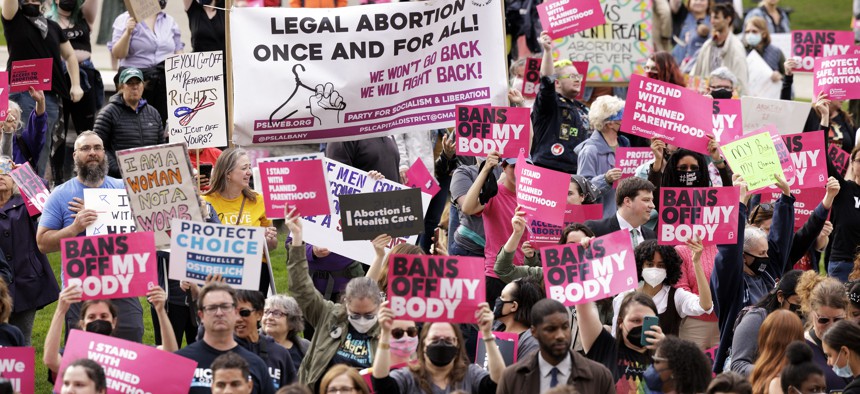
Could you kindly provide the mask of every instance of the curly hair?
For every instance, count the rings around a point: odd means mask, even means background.
[[[424,356],[426,347],[425,342],[431,327],[436,324],[447,324],[451,326],[456,336],[459,349],[457,356],[453,362],[453,368],[449,371],[448,379],[450,386],[454,387],[464,379],[470,363],[465,350],[465,341],[462,332],[457,324],[447,323],[432,322],[423,325],[419,337],[418,346],[416,350],[417,359],[417,363],[412,364],[408,367],[423,392],[432,393],[431,387],[434,383],[432,378],[428,372],[426,365],[426,360]]]
[[[824,372],[813,359],[813,351],[805,341],[794,341],[786,347],[785,356],[787,362],[780,375],[781,379],[781,387],[784,393],[789,393],[789,386],[799,388],[808,377],[816,374],[824,376]]]
[[[711,185],[707,162],[704,155],[688,150],[681,148],[669,157],[662,174],[662,187],[710,187]],[[676,168],[681,160],[686,157],[693,157],[696,161],[699,168],[697,172],[697,178],[694,185],[689,186],[679,183],[678,178],[678,171]]]
[[[755,394],[762,394],[767,393],[770,381],[781,373],[786,361],[785,354],[787,346],[792,342],[804,340],[803,324],[797,314],[783,309],[779,309],[769,314],[762,324],[758,335],[758,355],[753,367],[750,379]]]
[[[286,336],[289,341],[298,342],[298,334],[304,331],[304,321],[302,311],[294,297],[278,294],[266,298],[265,305],[265,309],[275,308],[283,310],[286,314],[288,332]]]
[[[604,128],[606,119],[624,109],[625,105],[625,101],[613,96],[600,96],[592,104],[588,116],[591,125],[594,130],[599,131]]]
[[[673,246],[667,245],[659,245],[657,240],[645,240],[638,245],[634,250],[638,279],[643,281],[642,274],[643,266],[646,261],[653,261],[656,253],[659,253],[662,258],[666,271],[666,277],[663,282],[664,285],[673,286],[678,282],[681,277],[681,271],[682,259]]]
[[[652,54],[649,59],[653,61],[657,65],[658,71],[656,79],[665,82],[686,88],[684,77],[673,57],[669,52],[663,51],[659,51]]]
[[[659,345],[658,351],[662,357],[668,359],[669,367],[672,371],[675,384],[675,391],[680,394],[691,393],[700,393],[706,390],[711,378],[711,363],[709,359],[695,343],[681,339],[672,335],[668,335],[662,340]]]
[[[820,276],[815,270],[810,270],[802,274],[797,286],[796,290],[801,299],[801,310],[805,313],[816,311],[819,307],[824,306],[836,309],[847,309],[848,303],[848,298],[843,284],[836,279],[829,277]]]
[[[514,320],[528,327],[532,327],[531,312],[533,305],[542,299],[546,298],[545,292],[541,281],[532,277],[523,277],[513,281],[516,285],[516,289],[512,295],[514,299],[518,304],[518,308],[514,315]]]

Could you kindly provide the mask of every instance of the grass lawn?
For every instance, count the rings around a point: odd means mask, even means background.
[[[41,361],[43,352],[43,347],[46,334],[56,307],[56,302],[38,312],[35,320],[32,337],[32,344],[36,350],[36,393],[50,393],[53,386],[47,382],[47,369]],[[284,293],[287,288],[286,255],[283,245],[287,235],[282,233],[279,237],[279,247],[271,253],[271,257],[274,262],[273,269],[277,289],[279,293]],[[154,345],[154,337],[149,306],[145,299],[141,297],[144,313],[144,327],[146,328],[143,342],[150,345]],[[58,251],[47,256],[58,281],[60,270],[60,255]]]
[[[790,16],[791,26],[792,30],[850,30],[850,25],[852,9],[852,0],[827,0],[827,2],[807,0],[781,0],[780,6],[786,8],[793,8],[794,12]],[[758,1],[743,0],[745,9],[757,6]]]

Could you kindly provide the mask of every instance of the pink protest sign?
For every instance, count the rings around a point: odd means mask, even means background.
[[[532,99],[535,98],[540,88],[540,69],[542,61],[542,58],[536,57],[528,57],[526,61],[523,78],[523,84],[521,88],[521,92],[524,98]]]
[[[24,163],[10,173],[10,175],[17,185],[27,204],[28,212],[32,217],[41,213],[50,194],[48,190],[40,177],[34,172],[29,163]]]
[[[646,147],[642,148],[630,147],[618,147],[615,154],[615,168],[618,168],[622,170],[622,175],[620,179],[624,179],[634,176],[637,168],[655,158],[652,149]]]
[[[0,120],[5,121],[7,115],[8,107],[9,92],[8,85],[8,76],[6,71],[0,71]]]
[[[511,332],[501,332],[495,331],[492,333],[495,338],[495,342],[499,350],[506,365],[513,365],[518,360],[518,354],[519,334]],[[486,342],[483,341],[483,335],[479,330],[478,335],[478,344],[476,350],[475,364],[485,369],[488,369],[488,360],[486,356]]]
[[[33,347],[2,347],[0,350],[0,376],[10,382],[15,393],[35,393],[35,352]]]
[[[796,30],[791,32],[791,57],[796,58],[799,64],[798,68],[793,71],[798,72],[813,72],[815,60],[822,57],[834,56],[847,54],[854,45],[854,33],[850,31],[808,30]]]
[[[62,239],[61,249],[63,280],[63,288],[73,285],[81,286],[83,292],[82,301],[93,299],[107,299],[144,296],[151,287],[158,286],[154,232],[134,232],[132,233],[103,235],[99,236],[85,236]]]
[[[721,187],[717,188],[660,188],[661,194],[658,233],[658,240],[660,244],[674,245],[681,245],[691,238],[696,237],[706,244],[736,244],[737,240],[739,193],[739,189],[734,187]]]
[[[793,173],[786,172],[786,180],[791,187],[793,194],[801,189],[820,188],[825,187],[828,177],[827,173],[823,131],[817,131],[783,136],[782,139],[790,155],[793,169]],[[760,192],[779,192],[778,186],[772,185],[768,189],[760,190]]]
[[[599,0],[576,0],[574,5],[574,0],[553,0],[536,5],[541,23],[545,31],[554,39],[566,36],[589,29],[593,27],[605,24],[606,20]]]
[[[620,230],[592,240],[588,248],[584,248],[579,244],[564,244],[541,249],[541,255],[547,296],[568,306],[572,306],[611,297],[624,291],[635,289],[638,283],[635,261],[630,233]]]
[[[485,290],[483,258],[454,256],[410,255],[391,255],[389,259],[388,284],[388,300],[396,318],[403,318],[408,320],[430,322],[475,323],[475,313],[480,303],[484,301]]]
[[[793,161],[787,146],[776,129],[771,126],[769,127],[764,127],[761,129],[768,129],[775,148],[777,156],[783,169],[783,175],[786,180],[794,176],[795,170]]]
[[[563,225],[567,198],[570,182],[570,175],[568,174],[539,167],[527,163],[524,158],[523,152],[520,151],[515,170],[517,171],[516,188],[517,202],[525,212],[528,220],[536,218],[553,225],[559,226]]]
[[[742,106],[740,100],[724,99],[715,99],[713,102],[713,112],[712,116],[713,124],[713,134],[716,140],[723,143],[730,142],[743,137]]]
[[[691,90],[636,74],[632,74],[620,130],[646,138],[659,138],[665,142],[708,155],[706,132],[713,130],[712,113],[712,99]]]
[[[416,160],[410,168],[406,172],[406,186],[415,188],[419,188],[424,192],[434,197],[441,189],[435,179],[421,160]]]
[[[795,231],[801,228],[807,221],[812,214],[819,203],[821,203],[826,193],[826,188],[812,188],[808,189],[802,189],[792,190],[792,195],[795,199],[794,208],[795,215],[794,228]],[[773,203],[782,195],[782,191],[770,191],[762,194],[761,203]]]
[[[499,152],[503,158],[513,157],[521,150],[529,151],[531,135],[530,127],[530,108],[524,108],[483,106],[465,106],[457,105],[456,110],[457,115],[456,124],[457,139],[456,137],[457,154],[463,156],[472,156],[485,157],[493,151]]]
[[[24,60],[12,62],[11,66],[9,84],[12,93],[27,91],[30,86],[37,90],[47,91],[51,90],[52,64],[52,59],[48,58],[44,59],[36,59]]]
[[[169,352],[163,351],[151,346],[108,336],[72,329],[67,340],[54,390],[59,393],[62,386],[62,374],[70,363],[81,358],[89,358],[104,367],[107,380],[107,394],[138,393],[184,393],[188,391],[197,367],[197,362]]]
[[[302,216],[329,215],[331,211],[328,195],[328,186],[322,160],[304,160],[302,161],[279,162],[269,161],[259,163],[260,173],[266,209],[266,217],[271,218],[284,218],[285,204],[296,207],[298,213]]]
[[[849,163],[850,158],[850,154],[841,149],[839,145],[835,144],[830,144],[828,148],[828,156],[832,162],[834,166],[840,174],[844,174],[847,167]]]
[[[849,55],[836,56],[821,58],[817,58],[815,62],[813,78],[813,92],[815,98],[821,93],[826,93],[829,99],[845,100],[850,99],[860,98],[860,55],[856,54],[847,54]]]
[[[558,244],[563,231],[565,227],[573,223],[582,223],[588,220],[597,220],[602,218],[603,214],[603,204],[573,205],[568,204],[565,210],[564,223],[564,227],[550,224],[533,218],[528,221],[529,241],[535,249],[551,245]]]

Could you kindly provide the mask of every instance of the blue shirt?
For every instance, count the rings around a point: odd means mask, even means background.
[[[77,197],[83,199],[83,190],[88,187],[81,183],[77,177],[64,183],[53,190],[46,203],[39,224],[39,226],[54,230],[59,230],[69,226],[74,222],[73,212],[69,210],[68,204],[73,198]],[[123,181],[112,177],[106,176],[102,185],[97,188],[106,189],[125,189]],[[81,232],[78,236],[85,235],[85,232]]]

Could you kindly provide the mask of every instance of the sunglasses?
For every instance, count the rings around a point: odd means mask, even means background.
[[[239,311],[239,315],[242,317],[249,317],[254,311],[255,310],[245,309],[240,309]]]
[[[406,329],[398,328],[392,329],[391,334],[394,339],[399,339],[403,337],[404,333],[409,337],[415,337],[418,333],[418,329],[413,326]]]
[[[759,214],[759,212],[763,210],[766,212],[773,212],[774,208],[773,204],[771,203],[765,203],[757,205],[749,219],[749,223],[755,223],[756,219]]]
[[[816,321],[817,321],[818,324],[824,325],[828,324],[832,322],[835,323],[839,321],[846,319],[843,315],[842,317],[834,317],[830,318],[824,317],[818,317]]]

